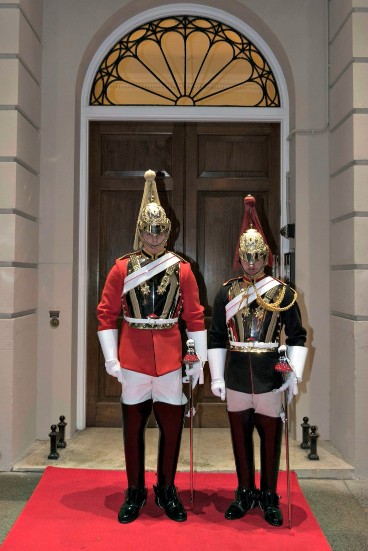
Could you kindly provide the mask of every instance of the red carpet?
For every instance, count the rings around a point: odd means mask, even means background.
[[[147,549],[151,551],[231,551],[238,549],[253,551],[332,551],[299,487],[296,475],[292,473],[291,485],[292,501],[292,529],[287,527],[286,472],[280,472],[278,492],[282,496],[281,503],[285,524],[281,527],[271,527],[265,521],[259,508],[252,510],[240,521],[226,521],[223,514],[235,495],[236,478],[234,474],[211,473],[194,473],[195,495],[194,511],[188,510],[188,520],[183,523],[176,523],[169,520],[154,502],[152,485],[156,482],[154,473],[148,473],[146,481],[149,491],[147,503],[136,521],[127,525],[120,525],[117,521],[117,513],[124,498],[124,490],[126,483],[125,472],[97,470],[84,470],[47,467],[35,491],[1,547],[1,551],[52,551],[71,550],[110,551],[114,550],[139,551]],[[177,473],[176,482],[184,505],[189,507],[190,498],[189,487],[189,473]]]

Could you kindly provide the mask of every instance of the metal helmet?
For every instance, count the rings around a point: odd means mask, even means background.
[[[165,234],[165,233],[169,234],[171,227],[171,222],[167,217],[164,209],[158,203],[152,202],[146,205],[143,209],[140,215],[138,222],[138,229],[141,237],[143,232],[150,233],[154,235]]]
[[[149,170],[144,173],[145,181],[144,191],[136,227],[136,233],[133,246],[135,250],[139,249],[143,243],[148,243],[145,241],[144,234],[146,233],[157,236],[162,235],[164,239],[160,241],[160,246],[165,245],[169,237],[171,226],[171,222],[167,217],[165,211],[160,203],[155,180],[156,174],[153,170]]]
[[[235,251],[233,263],[233,269],[236,270],[238,268],[239,260],[243,260],[252,264],[259,259],[264,259],[268,266],[272,266],[272,254],[265,237],[256,209],[256,199],[251,195],[247,195],[244,199],[244,215],[239,238],[238,245]]]
[[[240,259],[248,262],[253,263],[260,259],[265,259],[266,255],[269,253],[269,249],[262,236],[260,232],[253,228],[250,228],[240,236],[239,247],[239,255]]]

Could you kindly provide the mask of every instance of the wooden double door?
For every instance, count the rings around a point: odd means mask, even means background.
[[[280,124],[274,123],[90,122],[89,173],[88,285],[87,370],[87,426],[100,426],[113,427],[122,425],[119,399],[121,386],[115,379],[105,374],[104,362],[96,334],[97,330],[96,309],[107,274],[117,258],[131,251],[144,184],[144,171],[154,169],[161,203],[172,223],[172,230],[169,247],[191,262],[199,286],[201,302],[205,309],[207,328],[210,323],[213,300],[222,283],[233,276],[232,263],[244,213],[243,199],[249,192],[256,197],[257,211],[269,243],[275,254],[279,248],[280,177]],[[205,369],[205,385],[195,388],[195,426],[208,427],[227,427],[226,405],[211,394],[209,370]]]

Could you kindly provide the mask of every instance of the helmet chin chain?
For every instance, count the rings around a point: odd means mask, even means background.
[[[253,284],[254,282],[254,281],[264,275],[264,270],[265,266],[263,265],[260,270],[256,273],[251,275],[245,271],[243,267],[243,269],[245,276],[252,281]]]
[[[159,243],[155,244],[148,243],[144,238],[141,232],[140,233],[140,239],[142,242],[142,244],[151,249],[157,251],[155,250],[160,250],[165,248],[167,244],[167,242],[169,238],[169,234],[167,234],[164,240]]]
[[[249,274],[244,268],[241,262],[240,263],[243,271],[246,277],[254,283],[255,280],[260,278],[260,277],[264,276],[264,272],[267,260],[267,256],[265,256],[264,259],[263,263],[260,269],[254,274]],[[252,265],[249,261],[250,266],[254,265],[254,262]],[[242,260],[241,255],[240,258]]]

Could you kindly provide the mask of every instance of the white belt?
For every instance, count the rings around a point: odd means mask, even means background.
[[[124,316],[124,320],[132,327],[143,329],[153,329],[155,328],[160,329],[164,329],[172,327],[178,323],[178,318],[170,318],[166,319],[156,318],[143,318],[145,319],[132,318]]]
[[[273,350],[278,348],[280,344],[276,343],[267,343],[255,341],[247,342],[242,342],[230,341],[230,349],[235,348],[239,349],[239,348],[245,351],[252,349],[269,350]]]

